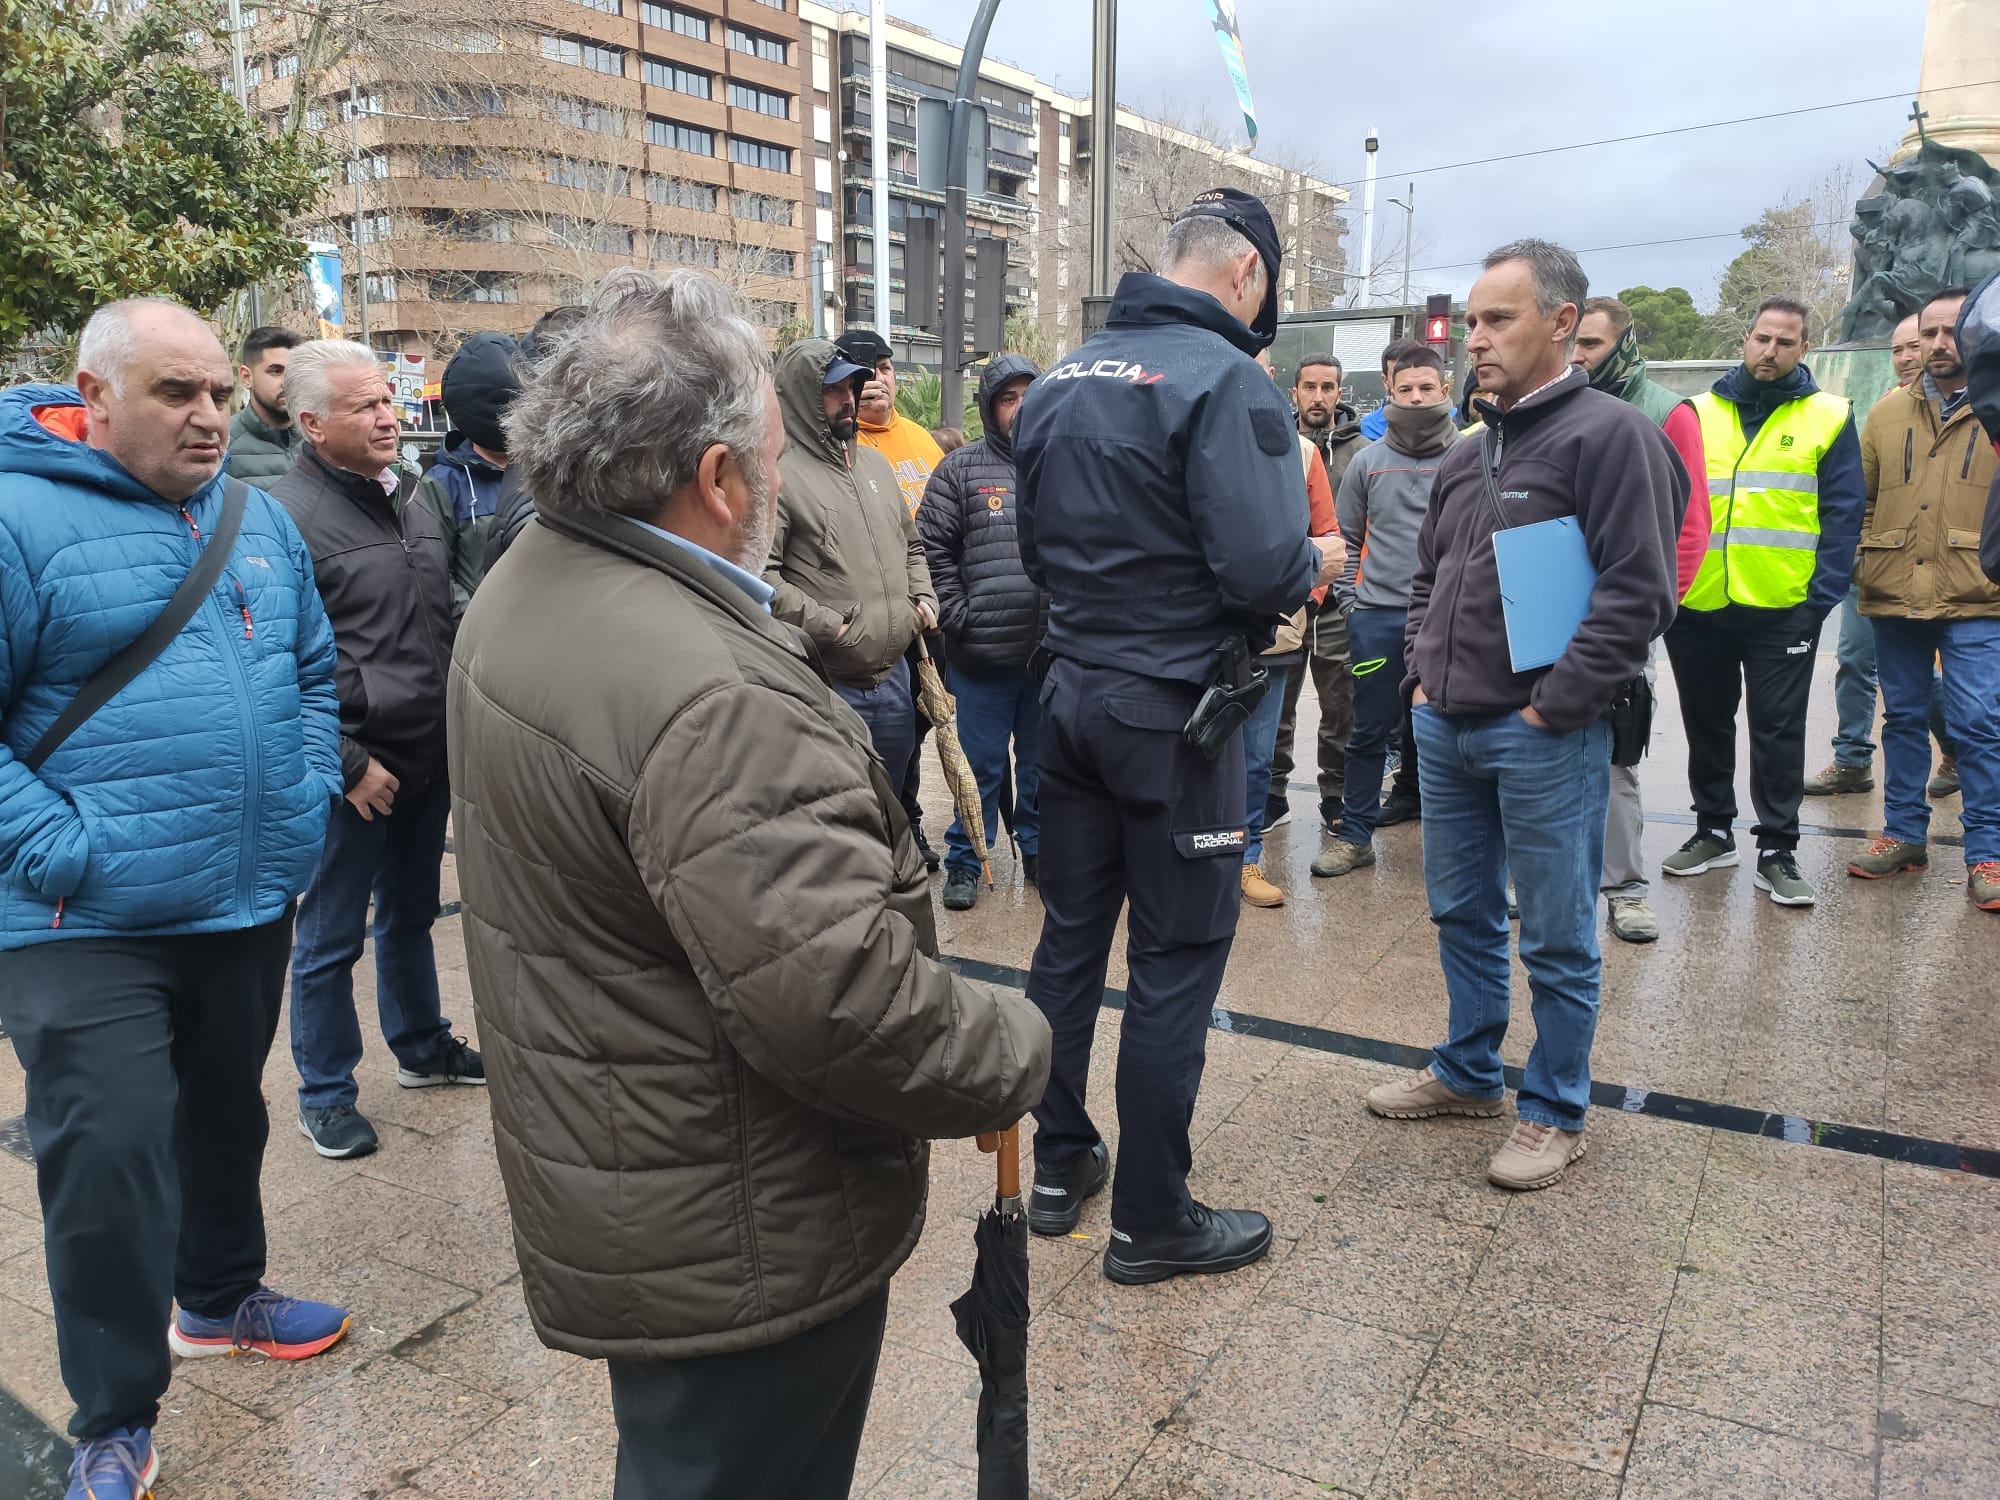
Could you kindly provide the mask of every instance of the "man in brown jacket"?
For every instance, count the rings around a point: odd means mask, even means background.
[[[1928,724],[1933,664],[1941,658],[1946,722],[1957,743],[1968,895],[1982,909],[2000,912],[2000,591],[1982,573],[1979,558],[1987,491],[1995,476],[1996,457],[1972,411],[1954,328],[1967,290],[1954,287],[1935,294],[1918,314],[1925,370],[1917,383],[1887,394],[1870,413],[1861,439],[1868,498],[1856,572],[1862,614],[1874,625],[1879,679],[1884,704],[1885,832],[1847,867],[1856,878],[1877,879],[1927,867],[1928,804],[1924,790],[1930,767]]]
[[[888,1283],[923,1229],[928,1140],[1004,1127],[1039,1100],[1049,1068],[1049,1029],[1031,1002],[960,978],[938,962],[924,869],[862,723],[831,691],[800,635],[767,612],[773,592],[753,570],[768,556],[784,436],[762,343],[723,287],[697,271],[608,276],[586,317],[508,411],[509,446],[540,516],[472,600],[459,635],[450,686],[450,764],[468,960],[525,1296],[538,1334],[551,1347],[607,1360],[620,1443],[616,1500],[828,1500],[847,1495],[883,1333]]]
[[[852,362],[827,340],[811,339],[792,344],[778,358],[775,381],[787,439],[776,523],[764,576],[775,590],[771,611],[782,621],[799,626],[816,646],[837,693],[861,716],[894,786],[901,789],[916,742],[910,671],[904,655],[919,631],[936,629],[938,608],[924,552],[894,471],[879,451],[857,444],[859,392],[874,373]]]

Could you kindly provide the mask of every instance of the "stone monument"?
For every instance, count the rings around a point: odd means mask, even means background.
[[[2000,267],[2000,102],[2000,26],[1993,0],[1929,0],[1918,98],[1911,111],[1912,131],[1856,207],[1853,294],[1844,313],[1843,336],[1848,342],[1887,339],[1898,322],[1941,286],[1973,284]]]

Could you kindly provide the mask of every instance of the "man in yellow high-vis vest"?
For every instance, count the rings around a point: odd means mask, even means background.
[[[1808,310],[1789,299],[1771,298],[1759,308],[1743,346],[1743,363],[1692,401],[1702,428],[1712,526],[1707,553],[1666,637],[1689,748],[1689,779],[1698,826],[1693,837],[1663,863],[1669,875],[1692,876],[1740,862],[1734,836],[1738,701],[1747,704],[1757,859],[1755,882],[1779,906],[1811,906],[1816,894],[1797,863],[1808,701],[1821,625],[1847,592],[1866,498],[1858,438],[1849,402],[1819,390],[1803,360],[1808,350]]]

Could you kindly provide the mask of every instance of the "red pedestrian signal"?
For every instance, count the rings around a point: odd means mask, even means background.
[[[1450,340],[1450,321],[1448,316],[1427,317],[1425,331],[1425,342],[1435,344],[1447,344]]]

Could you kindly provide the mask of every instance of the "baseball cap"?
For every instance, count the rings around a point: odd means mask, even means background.
[[[1267,291],[1263,305],[1250,326],[1264,348],[1275,339],[1281,259],[1280,241],[1268,208],[1255,196],[1231,187],[1212,188],[1197,195],[1175,222],[1198,216],[1218,217],[1244,237],[1258,252],[1267,270]]]
[[[850,329],[834,340],[836,349],[847,358],[872,372],[881,360],[894,358],[890,344],[876,331],[871,329]]]
[[[845,358],[837,349],[823,375],[822,382],[824,386],[832,386],[846,382],[858,376],[871,377],[874,373],[872,367],[864,367]]]

